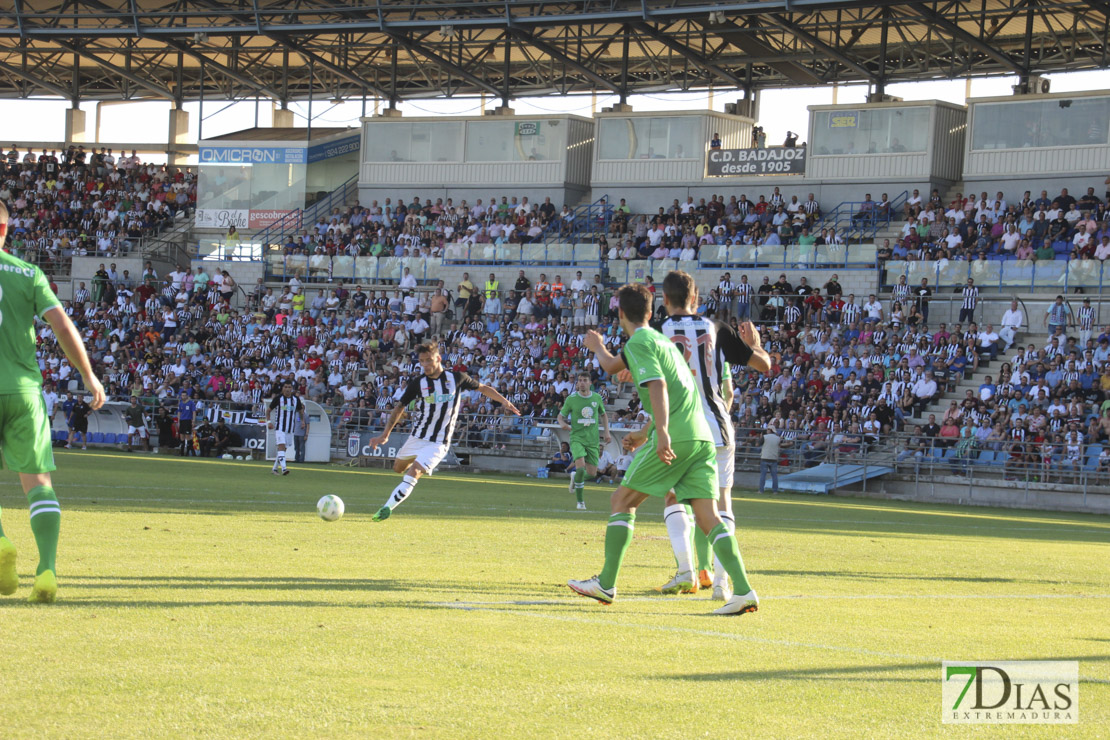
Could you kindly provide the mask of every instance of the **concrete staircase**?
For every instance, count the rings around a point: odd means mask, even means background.
[[[990,375],[996,384],[998,380],[998,369],[1005,360],[1006,355],[1003,351],[993,362],[985,362],[981,360],[978,369],[973,372],[966,373],[962,379],[956,382],[954,391],[950,393],[945,393],[938,401],[927,406],[923,411],[922,418],[927,420],[929,413],[937,414],[938,423],[953,400],[962,403],[967,390],[971,390],[977,399],[979,386],[985,381],[986,376]],[[1016,333],[1014,347],[1023,346],[1024,333]]]

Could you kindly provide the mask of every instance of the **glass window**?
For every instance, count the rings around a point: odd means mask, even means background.
[[[830,156],[852,154],[920,153],[927,151],[930,115],[930,109],[927,105],[902,108],[861,109],[856,111],[834,110],[816,111],[814,129],[811,133],[813,154]]]
[[[305,192],[306,164],[273,163],[271,164],[255,164],[252,171],[250,208],[272,210],[293,210],[303,207]]]
[[[599,135],[599,159],[687,159],[701,157],[705,146],[704,119],[699,116],[674,116],[655,118],[606,118],[601,120]]]
[[[972,150],[989,150],[1065,146],[1106,145],[1110,134],[1110,97],[1081,97],[1073,99],[1058,99],[997,103],[983,103],[974,105],[972,140]]]
[[[565,147],[565,129],[561,120],[543,121],[492,121],[468,121],[466,132],[466,162],[554,161],[562,158]]]
[[[367,127],[362,148],[364,162],[458,162],[462,160],[463,136],[463,122],[440,121],[436,122],[406,122],[372,123]]]
[[[198,169],[198,209],[250,209],[252,165],[230,164],[205,164],[200,165]]]

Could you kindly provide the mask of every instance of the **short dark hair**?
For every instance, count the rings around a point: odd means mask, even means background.
[[[619,289],[618,294],[619,308],[630,321],[637,324],[643,323],[649,315],[653,301],[651,293],[643,284],[626,284]]]
[[[592,378],[589,372],[583,371],[582,371],[577,374],[576,378],[584,378],[589,379],[592,383]]]
[[[439,354],[439,348],[437,343],[429,341],[419,344],[416,348],[416,355],[418,356],[426,354]]]
[[[663,292],[670,305],[677,307],[686,307],[691,300],[697,295],[697,286],[692,276],[684,271],[676,270],[668,273],[663,280]]]

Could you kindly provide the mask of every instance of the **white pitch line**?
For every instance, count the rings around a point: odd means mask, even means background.
[[[761,601],[798,600],[916,600],[920,599],[941,600],[972,600],[985,599],[1008,600],[1071,599],[1110,599],[1110,594],[855,594],[843,595],[827,594],[789,594],[761,597]],[[481,607],[548,605],[571,605],[583,603],[579,599],[569,598],[565,599],[434,602],[435,606],[450,607],[475,606]],[[620,598],[619,603],[634,602],[651,602],[690,603],[697,600],[668,596],[650,597],[652,596]]]
[[[740,520],[767,521],[779,523],[830,524],[848,524],[864,526],[917,527],[928,527],[975,530],[988,529],[997,532],[1058,532],[1110,534],[1110,528],[1084,523],[1062,523],[1058,526],[1036,527],[1010,527],[994,525],[975,525],[944,522],[911,522],[887,520],[867,520],[749,516]],[[513,513],[577,514],[576,510],[557,508],[539,508],[511,506],[474,505],[426,500],[422,501],[410,501],[406,502],[406,508],[430,508],[473,511]],[[294,502],[256,499],[220,499],[215,501],[184,498],[117,498],[66,496],[64,500],[79,501],[150,502],[206,505],[216,503],[294,505]],[[84,486],[80,488],[102,488],[116,490],[198,491],[219,492],[223,489],[133,486],[97,485]],[[0,482],[0,486],[18,486],[18,483]],[[601,509],[586,512],[586,514],[605,514]],[[266,492],[280,495],[280,492]]]

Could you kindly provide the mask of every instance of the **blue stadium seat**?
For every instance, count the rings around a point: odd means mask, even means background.
[[[128,435],[125,433],[120,433],[115,435],[115,444],[126,444],[128,441]]]
[[[1083,467],[1087,470],[1092,471],[1097,469],[1098,461],[1100,455],[1102,451],[1102,445],[1098,444],[1091,444],[1088,448],[1087,458]]]
[[[980,454],[977,460],[977,464],[988,465],[994,464],[996,459],[996,451],[984,450]]]
[[[93,444],[100,444],[104,443],[104,434],[99,432],[89,434],[89,442]]]

